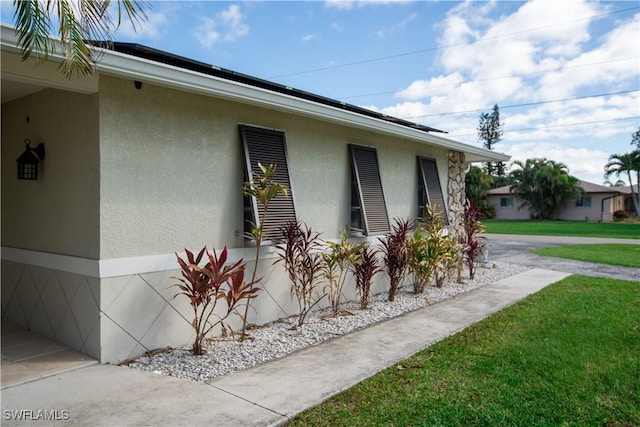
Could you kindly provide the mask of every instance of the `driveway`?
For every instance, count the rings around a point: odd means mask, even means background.
[[[640,269],[634,268],[590,263],[536,255],[527,252],[530,250],[550,246],[557,246],[566,244],[613,243],[640,245],[640,239],[618,239],[553,236],[504,235],[496,234],[484,234],[489,245],[489,257],[490,261],[522,265],[530,267],[560,271],[569,273],[636,281],[640,281]]]

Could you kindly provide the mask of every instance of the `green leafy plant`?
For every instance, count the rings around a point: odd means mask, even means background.
[[[339,306],[343,288],[347,275],[350,266],[360,262],[359,255],[364,243],[358,244],[349,243],[347,239],[347,234],[343,232],[339,243],[327,241],[328,251],[322,254],[324,263],[323,268],[323,275],[327,282],[325,288],[334,314],[339,313]]]
[[[449,236],[444,224],[443,217],[437,206],[426,205],[423,216],[419,220],[411,242],[412,248],[412,255],[408,265],[416,278],[414,282],[414,291],[420,294],[433,278],[437,287],[442,287],[445,281],[450,277],[454,270],[458,271],[460,279],[461,253],[462,249],[455,237]]]
[[[377,256],[377,252],[367,243],[362,245],[358,255],[359,262],[350,265],[350,267],[355,280],[355,286],[360,298],[360,305],[361,309],[367,309],[370,301],[370,291],[373,281],[374,276],[381,270]]]
[[[477,258],[483,256],[483,252],[484,246],[480,240],[484,238],[480,235],[485,229],[484,225],[480,222],[481,215],[480,211],[473,202],[467,199],[465,205],[465,213],[463,225],[463,230],[462,243],[464,246],[463,253],[464,259],[467,265],[470,279],[474,279],[476,268]]]
[[[182,277],[173,277],[181,282],[174,285],[180,291],[173,296],[183,295],[189,298],[194,315],[192,325],[195,331],[195,338],[192,348],[193,354],[198,355],[204,354],[205,350],[203,344],[205,337],[218,325],[225,329],[225,320],[244,302],[248,308],[250,304],[249,300],[256,297],[260,288],[254,287],[255,281],[245,283],[244,276],[246,265],[241,259],[227,266],[227,248],[222,249],[219,258],[214,248],[213,255],[205,247],[196,256],[190,251],[185,249],[186,255],[186,260],[176,254]],[[220,310],[220,315],[215,311],[221,300],[225,302],[226,308]],[[207,262],[201,268],[200,264],[206,253]]]
[[[263,208],[261,216],[257,222],[250,222],[251,226],[251,230],[247,236],[256,246],[256,254],[251,283],[256,283],[256,277],[262,243],[265,236],[264,225],[267,219],[268,209],[272,200],[279,195],[288,196],[288,190],[286,186],[275,181],[276,165],[272,164],[266,167],[259,163],[258,164],[261,171],[261,177],[258,173],[252,180],[248,181],[243,184],[243,193],[245,197],[254,197]],[[246,331],[248,310],[247,306],[244,314],[241,335],[243,341],[247,336]]]
[[[282,241],[277,245],[276,250],[279,258],[275,263],[282,262],[288,274],[291,285],[291,296],[296,298],[299,307],[298,326],[302,326],[308,313],[327,295],[321,295],[317,285],[321,275],[323,263],[322,255],[320,251],[322,244],[318,233],[313,232],[310,228],[298,221],[289,221],[281,227]]]
[[[383,239],[380,239],[383,256],[383,266],[389,277],[390,281],[388,296],[389,301],[394,301],[398,291],[406,274],[408,266],[408,262],[411,252],[408,236],[409,231],[411,228],[411,224],[409,220],[396,218],[391,231],[385,235]]]
[[[434,274],[435,270],[434,264],[438,261],[438,254],[435,247],[431,244],[431,240],[429,234],[425,228],[419,226],[414,229],[413,236],[409,239],[410,255],[407,262],[408,268],[414,277],[413,286],[415,294],[422,293],[429,284]]]

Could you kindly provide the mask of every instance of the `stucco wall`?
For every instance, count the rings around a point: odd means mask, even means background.
[[[18,248],[97,259],[99,255],[99,223],[98,204],[99,196],[98,109],[97,96],[80,94],[53,89],[46,89],[34,94],[2,104],[2,246]],[[17,180],[16,175],[16,159],[24,150],[24,138],[32,139],[32,148],[42,141],[45,145],[46,156],[39,166],[39,179],[35,181]]]
[[[436,157],[443,193],[447,191],[447,152],[419,144],[368,133],[354,128],[332,125],[292,115],[177,91],[147,84],[136,90],[132,81],[103,76],[100,89],[101,181],[101,255],[102,259],[170,253],[184,247],[243,247],[243,206],[241,189],[244,164],[237,123],[275,128],[285,132],[292,186],[298,217],[327,239],[336,238],[349,222],[350,183],[351,173],[347,144],[352,143],[377,147],[389,218],[415,216],[417,208],[417,186],[416,155]]]
[[[518,209],[520,203],[513,195],[492,195],[487,197],[488,204],[495,207],[495,219],[510,219],[525,220],[530,219],[531,215],[530,210],[526,207]],[[513,206],[503,207],[500,206],[500,198],[513,198]]]
[[[590,194],[587,196],[591,198],[591,207],[575,206],[575,201],[568,204],[566,209],[561,212],[559,219],[565,220],[592,221],[607,221],[611,220],[611,199],[605,200],[603,206],[603,199],[612,196],[609,194]]]

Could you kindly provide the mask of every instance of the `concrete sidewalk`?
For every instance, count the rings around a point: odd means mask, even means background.
[[[551,270],[534,269],[407,314],[296,352],[282,358],[205,383],[197,383],[112,365],[93,365],[2,390],[2,425],[91,425],[98,426],[151,425],[227,426],[278,425],[285,423],[289,418],[430,345],[569,275]]]

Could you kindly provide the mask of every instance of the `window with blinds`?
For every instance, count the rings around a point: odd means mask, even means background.
[[[290,177],[287,159],[285,136],[283,132],[275,130],[255,127],[240,124],[239,129],[244,150],[245,166],[245,181],[252,180],[263,175],[257,163],[261,163],[265,167],[271,164],[276,164],[276,173],[274,179],[278,183],[286,186],[288,190],[288,196],[279,195],[270,202],[266,219],[263,229],[265,233],[265,240],[271,241],[280,238],[280,228],[289,220],[296,221],[294,199],[290,181]],[[264,206],[258,204],[255,197],[245,197],[245,234],[251,230],[250,221],[258,224],[264,212]]]
[[[352,189],[351,228],[362,232],[366,235],[384,233],[390,230],[390,228],[378,164],[377,151],[373,148],[349,144],[352,164]]]
[[[440,183],[437,166],[435,159],[422,157],[418,157],[418,188],[419,192],[418,197],[419,204],[418,209],[418,216],[422,217],[424,213],[424,207],[428,205],[437,210],[442,216],[444,225],[449,225],[445,201]]]

